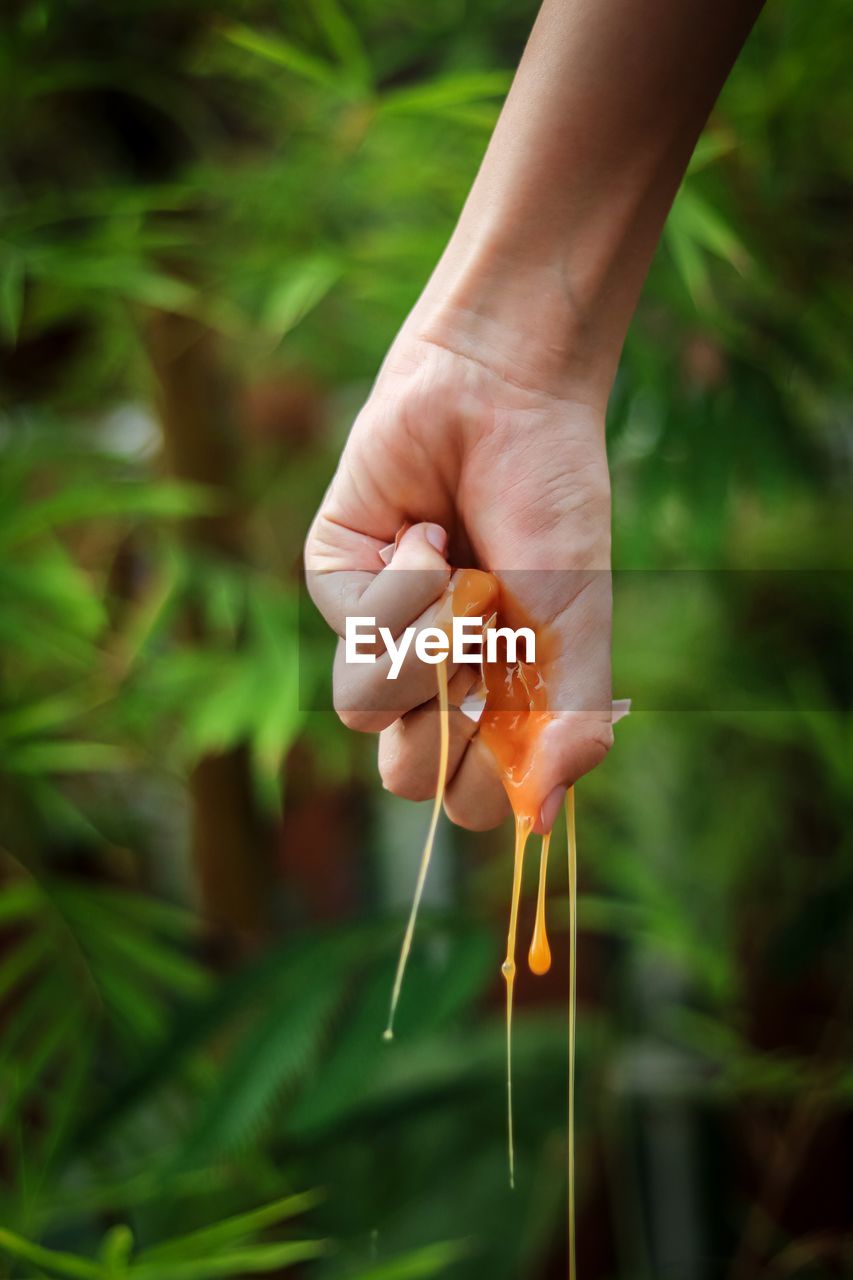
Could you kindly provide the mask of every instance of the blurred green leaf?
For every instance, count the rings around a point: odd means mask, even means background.
[[[279,35],[266,34],[239,23],[223,27],[224,37],[237,47],[293,72],[299,76],[325,88],[334,88],[337,83],[337,71],[335,66],[310,53]]]
[[[342,266],[332,258],[322,254],[318,254],[288,268],[277,281],[273,277],[273,284],[265,299],[261,321],[263,328],[278,340],[282,338],[304,319],[325,297],[342,275]]]
[[[118,771],[128,767],[128,757],[111,745],[74,739],[69,741],[57,740],[35,740],[16,743],[12,749],[6,752],[4,759],[6,767],[19,773],[36,775],[62,773],[78,773],[98,771]]]
[[[167,1266],[174,1260],[208,1255],[225,1247],[232,1247],[258,1232],[309,1210],[323,1198],[316,1192],[305,1192],[285,1197],[265,1205],[147,1249],[140,1256],[140,1262],[150,1266],[157,1261]]]
[[[277,1271],[295,1264],[320,1258],[328,1251],[327,1242],[320,1240],[306,1240],[264,1245],[248,1246],[205,1259],[170,1261],[168,1269],[169,1280],[213,1280],[218,1277],[228,1280],[236,1274],[256,1274]],[[141,1261],[132,1271],[133,1280],[163,1280],[163,1271],[160,1262],[148,1265]]]
[[[732,135],[719,129],[705,130],[698,140],[691,157],[688,167],[688,175],[692,174],[713,164],[719,159],[735,150],[738,140]]]
[[[39,1030],[28,1044],[16,1053],[13,1059],[4,1052],[0,1060],[0,1078],[5,1077],[5,1085],[0,1102],[0,1135],[9,1126],[31,1095],[37,1088],[41,1077],[69,1052],[70,1047],[84,1030],[79,1010],[72,1006],[58,1011],[56,1016]]]
[[[92,483],[63,489],[52,496],[0,518],[0,542],[12,547],[58,527],[83,520],[90,521],[119,517],[126,520],[150,517],[183,517],[209,513],[220,505],[221,500],[206,487],[181,482],[164,480],[156,482],[128,482],[114,481],[110,484]]]
[[[50,952],[50,939],[38,931],[15,946],[0,962],[0,1002],[4,999],[20,985],[30,978],[31,974],[40,967]]]
[[[700,309],[707,307],[711,299],[710,278],[708,270],[697,242],[677,218],[673,220],[671,213],[664,229],[664,239],[672,255],[674,265],[681,280],[696,307]]]
[[[468,1250],[463,1244],[450,1242],[426,1246],[404,1257],[387,1261],[359,1272],[358,1280],[421,1280],[421,1278],[442,1274],[445,1270],[465,1257]]]
[[[105,1280],[104,1272],[101,1266],[70,1254],[44,1248],[36,1244],[31,1243],[0,1225],[0,1249],[10,1256],[35,1267],[51,1276],[66,1277],[70,1280]]]
[[[680,190],[670,215],[678,228],[681,235],[690,238],[698,245],[727,262],[737,270],[743,272],[749,263],[749,256],[742,242],[734,230],[714,207],[704,199],[688,184]]]
[[[138,970],[144,979],[163,985],[171,994],[196,996],[202,994],[209,988],[209,979],[205,971],[175,948],[147,935],[141,929],[132,929],[126,924],[118,930],[110,917],[101,918],[97,914],[89,916],[89,928],[86,938],[86,949],[99,957],[104,965],[125,965],[131,974]]]
[[[110,1229],[103,1238],[99,1251],[99,1257],[105,1269],[106,1274],[110,1276],[123,1275],[127,1273],[134,1245],[133,1232],[124,1224],[118,1224]]]
[[[370,60],[356,23],[350,18],[341,0],[316,0],[313,9],[314,17],[322,29],[332,54],[336,57],[340,65],[351,78],[354,84],[364,90],[369,87],[371,79]]]
[[[129,301],[171,312],[193,314],[197,307],[197,293],[192,285],[145,262],[137,253],[116,254],[108,246],[95,246],[87,252],[77,247],[73,254],[60,249],[42,248],[31,253],[27,262],[32,278],[82,292],[109,293]]]
[[[35,882],[28,878],[21,878],[4,883],[0,889],[0,927],[29,918],[40,906],[41,896]]]
[[[492,97],[503,97],[508,91],[512,78],[510,71],[489,71],[454,74],[409,88],[402,88],[386,92],[379,101],[379,112],[389,115],[440,115],[448,109],[467,106]]]
[[[0,332],[12,345],[17,341],[23,312],[25,285],[25,269],[21,256],[13,250],[7,249],[0,259]]]
[[[189,1164],[233,1151],[256,1140],[262,1124],[272,1108],[312,1067],[341,996],[341,976],[336,965],[316,966],[310,987],[300,989],[301,983],[288,983],[278,992],[272,993],[265,1008],[243,1032],[226,1062],[221,1066],[214,1089],[200,1108],[183,1157]]]

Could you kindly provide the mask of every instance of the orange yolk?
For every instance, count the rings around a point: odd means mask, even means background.
[[[541,731],[553,716],[548,708],[547,689],[541,668],[537,663],[499,661],[483,665],[483,681],[486,701],[479,725],[479,735],[490,750],[497,764],[514,813],[533,825],[538,817],[537,798],[530,789],[529,781]],[[452,586],[452,606],[454,616],[482,616],[486,624],[497,621],[498,625],[529,626],[530,621],[502,589],[495,575],[478,570],[463,570]],[[537,646],[547,645],[547,635],[541,630],[537,635]]]

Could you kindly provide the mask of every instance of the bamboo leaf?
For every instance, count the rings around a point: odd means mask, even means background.
[[[161,1262],[134,1266],[131,1273],[133,1280],[213,1280],[219,1277],[228,1280],[237,1275],[265,1273],[321,1257],[328,1251],[328,1244],[320,1239],[266,1245],[248,1246],[242,1249],[210,1258],[170,1262],[165,1274]]]
[[[308,258],[291,269],[273,286],[266,298],[261,317],[261,324],[265,330],[280,339],[297,326],[322,300],[342,276],[341,264],[327,255],[319,254]]]
[[[118,639],[117,647],[122,670],[127,671],[134,667],[144,652],[169,621],[178,606],[180,593],[185,580],[184,572],[176,558],[172,557],[162,572],[158,573],[143,594],[131,613],[125,629]]]
[[[688,175],[695,173],[711,165],[723,156],[731,153],[737,147],[737,141],[734,136],[716,130],[704,132],[697,142],[690,160],[687,171]]]
[[[29,1052],[20,1054],[14,1062],[11,1073],[17,1077],[5,1090],[0,1105],[0,1132],[4,1129],[32,1092],[37,1088],[41,1075],[52,1063],[55,1057],[80,1035],[81,1025],[78,1007],[68,1007],[43,1029]]]
[[[71,800],[59,783],[44,776],[28,775],[26,785],[45,824],[45,829],[60,834],[65,838],[72,837],[95,847],[108,844],[110,839],[90,819],[87,813]]]
[[[62,1066],[61,1076],[57,1084],[50,1089],[43,1101],[45,1121],[43,1138],[37,1158],[37,1166],[44,1176],[49,1176],[67,1149],[67,1143],[90,1081],[94,1046],[88,1037],[77,1036],[69,1045]]]
[[[35,564],[7,562],[0,567],[0,594],[4,600],[4,609],[0,614],[0,632],[14,643],[34,646],[42,636],[46,649],[79,658],[84,666],[90,666],[92,651],[88,644],[75,645],[75,640],[92,641],[106,624],[106,610],[91,581],[56,542],[51,541],[48,545],[41,547]]]
[[[128,759],[126,754],[113,745],[75,739],[71,740],[37,741],[16,743],[6,757],[6,767],[17,773],[38,775],[49,773],[116,772],[128,767]]]
[[[184,482],[172,481],[147,482],[114,480],[110,483],[88,483],[63,488],[50,497],[8,513],[0,525],[0,541],[7,546],[15,545],[71,523],[117,517],[123,520],[145,518],[178,518],[209,513],[218,507],[217,497],[209,488]]]
[[[32,1034],[37,1036],[41,1027],[57,1022],[68,1003],[68,985],[65,974],[54,965],[45,969],[18,1010],[15,1018],[4,1022],[0,1036],[0,1073],[14,1069],[22,1054],[21,1046],[25,1045]]]
[[[115,920],[91,914],[82,936],[85,940],[85,946],[113,966],[121,965],[129,970],[128,977],[137,969],[142,977],[161,983],[171,992],[192,996],[201,995],[209,989],[210,981],[206,972],[197,964],[174,947],[127,925],[117,929]]]
[[[166,1023],[166,1018],[160,1001],[135,981],[116,971],[111,965],[102,963],[95,966],[94,976],[104,1000],[135,1040],[146,1042],[156,1041],[162,1036]]]
[[[0,962],[0,1003],[38,968],[50,952],[50,939],[46,930],[36,930],[25,940],[17,944]]]
[[[467,106],[494,97],[503,97],[511,86],[512,74],[508,71],[495,70],[451,75],[427,83],[388,92],[381,98],[378,110],[383,115],[439,115],[448,108]]]
[[[67,880],[51,881],[53,894],[64,903],[69,900],[81,911],[86,919],[93,905],[110,915],[115,925],[115,916],[124,917],[135,925],[186,940],[198,932],[200,925],[198,918],[189,910],[145,893],[132,891],[97,883],[83,885]]]
[[[420,1280],[443,1273],[446,1269],[460,1260],[470,1250],[460,1242],[448,1242],[430,1245],[397,1259],[393,1259],[360,1272],[357,1280]]]
[[[233,1174],[223,1168],[198,1170],[165,1179],[161,1168],[156,1166],[126,1178],[112,1179],[86,1187],[78,1186],[72,1190],[58,1191],[52,1196],[46,1220],[51,1225],[76,1220],[82,1214],[107,1214],[114,1217],[117,1213],[136,1209],[154,1202],[167,1200],[174,1205],[184,1200],[228,1190],[232,1184]]]
[[[82,691],[78,693],[64,693],[51,697],[32,701],[0,715],[0,737],[8,738],[33,736],[51,730],[66,728],[91,707],[93,700],[91,694]]]
[[[315,1191],[288,1196],[244,1213],[233,1216],[215,1224],[167,1241],[146,1250],[138,1256],[140,1263],[149,1265],[156,1261],[160,1262],[212,1253],[227,1245],[231,1247],[241,1240],[280,1222],[305,1212],[316,1205],[322,1197]]]
[[[0,263],[0,332],[12,346],[17,342],[23,313],[25,290],[25,276],[24,263],[21,255],[13,251],[7,251]]]
[[[17,923],[21,920],[30,918],[42,905],[43,899],[37,882],[29,878],[21,878],[4,884],[0,893],[0,924]]]
[[[733,229],[713,206],[688,185],[682,188],[677,197],[670,216],[681,230],[682,235],[687,235],[709,252],[729,263],[739,271],[743,271],[749,262],[749,256],[742,242]]]
[[[708,305],[710,298],[710,282],[708,272],[702,255],[694,239],[686,233],[681,225],[670,217],[664,228],[664,238],[671,254],[676,271],[693,302],[700,309]]]
[[[370,85],[371,79],[370,61],[357,27],[338,0],[314,0],[313,12],[316,20],[322,29],[330,49],[356,86],[364,90]]]
[[[198,303],[196,289],[184,280],[153,267],[138,256],[138,247],[120,254],[96,243],[82,247],[76,246],[71,253],[66,247],[44,248],[30,254],[29,260],[30,274],[42,281],[84,293],[106,294],[166,311],[193,315]]]
[[[282,37],[266,34],[241,24],[234,24],[223,27],[223,35],[230,43],[267,61],[284,68],[324,88],[334,88],[338,82],[338,73],[335,66],[308,52]]]
[[[341,979],[349,972],[357,959],[373,953],[378,941],[387,941],[387,931],[361,925],[334,937],[324,933],[272,949],[221,982],[207,1001],[185,1006],[174,1022],[169,1040],[157,1046],[132,1074],[124,1086],[116,1091],[107,1104],[86,1126],[81,1141],[87,1147],[107,1130],[116,1127],[124,1116],[150,1098],[166,1082],[179,1074],[187,1058],[259,1005],[266,1008],[292,979],[292,975],[310,971],[332,962]]]
[[[292,744],[304,719],[299,703],[299,665],[292,657],[296,649],[296,622],[289,607],[281,608],[281,602],[265,600],[256,595],[252,600],[251,612],[262,660],[258,667],[263,693],[253,727],[252,744],[254,761],[262,775],[277,781],[285,754]]]
[[[11,1257],[34,1266],[54,1276],[75,1280],[105,1280],[105,1273],[102,1267],[95,1263],[70,1254],[47,1249],[30,1242],[0,1226],[0,1250],[4,1251]]]
[[[128,1226],[124,1224],[117,1224],[106,1233],[99,1248],[99,1256],[107,1273],[111,1278],[126,1275],[134,1246],[134,1235]]]
[[[213,1091],[200,1108],[183,1156],[186,1163],[195,1163],[248,1145],[254,1140],[265,1117],[287,1089],[292,1089],[310,1068],[341,994],[337,974],[327,970],[325,974],[314,972],[310,987],[301,983],[286,987],[266,1006],[250,1028],[243,1032],[232,1053],[219,1069]]]

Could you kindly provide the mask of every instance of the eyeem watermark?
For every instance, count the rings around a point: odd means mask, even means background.
[[[415,656],[425,664],[436,665],[450,657],[453,663],[480,662],[494,663],[498,661],[498,647],[501,642],[505,645],[500,658],[510,663],[520,662],[535,663],[535,633],[529,628],[490,627],[484,630],[484,619],[474,617],[454,617],[449,629],[435,626],[419,629],[410,625],[397,639],[387,627],[376,627],[376,617],[355,616],[346,618],[345,641],[345,659],[347,663],[368,664],[377,662],[377,649],[381,643],[391,660],[386,679],[397,679],[407,654],[414,647]]]

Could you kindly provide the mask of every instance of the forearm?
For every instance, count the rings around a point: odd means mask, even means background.
[[[482,345],[515,381],[541,376],[597,402],[607,398],[624,336],[669,207],[701,129],[761,5],[758,0],[545,0],[484,160],[452,239],[413,317],[424,337]]]

